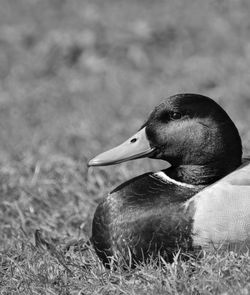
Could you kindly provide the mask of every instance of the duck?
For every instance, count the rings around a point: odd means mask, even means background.
[[[120,185],[112,191],[99,203],[94,214],[92,225],[92,244],[99,258],[107,268],[115,262],[133,266],[161,257],[168,262],[172,262],[176,254],[180,251],[186,255],[202,249],[220,248],[234,246],[250,246],[250,159],[242,159],[242,142],[237,128],[225,110],[215,100],[200,94],[184,93],[171,96],[163,100],[151,113],[146,121],[135,134],[121,144],[105,152],[98,155],[89,161],[88,166],[106,166],[146,157],[165,161],[171,166],[157,172],[149,172],[131,179]]]

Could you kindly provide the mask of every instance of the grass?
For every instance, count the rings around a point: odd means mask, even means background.
[[[138,129],[154,106],[164,97],[181,92],[197,92],[212,97],[226,109],[236,124],[242,137],[245,154],[250,154],[250,73],[250,5],[248,0],[232,1],[185,1],[57,0],[0,0],[0,193],[0,294],[245,294],[250,294],[250,259],[248,253],[236,253],[229,251],[222,253],[203,253],[202,258],[183,261],[179,256],[171,266],[163,262],[157,266],[154,262],[140,266],[135,270],[104,270],[88,242],[91,230],[91,222],[94,211],[100,199],[119,183],[147,171],[161,169],[166,163],[150,160],[140,160],[111,167],[87,169],[86,164],[88,159],[126,139]]]

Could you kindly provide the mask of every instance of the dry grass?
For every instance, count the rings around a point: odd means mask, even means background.
[[[245,152],[250,153],[250,34],[250,4],[248,0],[232,1],[181,1],[61,0],[0,0],[0,171],[0,294],[245,294],[250,294],[250,259],[248,255],[228,251],[224,253],[206,253],[199,259],[192,258],[186,262],[177,257],[175,263],[168,265],[163,260],[160,266],[153,263],[128,271],[119,269],[108,271],[103,268],[88,242],[91,229],[91,219],[98,201],[115,186],[125,180],[146,171],[159,169],[166,164],[148,160],[141,160],[112,167],[91,169],[87,170],[86,163],[92,156],[122,141],[138,129],[150,111],[162,98],[178,92],[197,92],[213,97],[228,111],[241,133]]]

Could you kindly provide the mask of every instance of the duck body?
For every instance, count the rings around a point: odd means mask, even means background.
[[[173,180],[164,172],[158,173],[148,173],[135,178],[121,185],[108,195],[99,205],[95,213],[93,224],[92,239],[97,253],[105,265],[109,264],[109,257],[117,257],[121,256],[128,265],[131,258],[133,262],[145,261],[149,258],[155,258],[159,254],[164,257],[167,261],[171,261],[177,249],[191,250],[193,248],[191,235],[193,212],[192,203],[187,209],[183,206],[187,200],[201,190],[204,186],[187,185]]]
[[[250,160],[242,165],[242,157],[241,141],[236,127],[224,110],[210,98],[195,94],[180,94],[168,98],[153,111],[146,122],[136,134],[119,146],[99,155],[89,162],[89,166],[111,165],[138,158],[147,157],[169,161],[172,166],[165,170],[156,173],[150,172],[134,178],[119,186],[106,197],[98,206],[94,216],[92,230],[92,241],[97,254],[108,268],[112,259],[121,260],[129,266],[162,255],[166,261],[172,262],[173,257],[180,249],[185,253],[190,253],[195,250],[221,244],[247,244],[250,239]]]

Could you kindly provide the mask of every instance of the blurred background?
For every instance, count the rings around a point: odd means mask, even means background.
[[[250,153],[250,0],[168,0],[0,0],[0,125],[1,213],[0,240],[4,241],[4,246],[13,245],[13,239],[24,239],[23,232],[29,237],[37,227],[52,233],[55,240],[64,237],[81,236],[89,233],[91,217],[99,199],[116,185],[129,178],[151,169],[158,169],[166,164],[150,160],[141,160],[112,167],[86,169],[87,160],[126,139],[139,128],[155,105],[168,96],[182,92],[194,92],[209,96],[221,104],[236,124],[241,134],[245,153]]]

